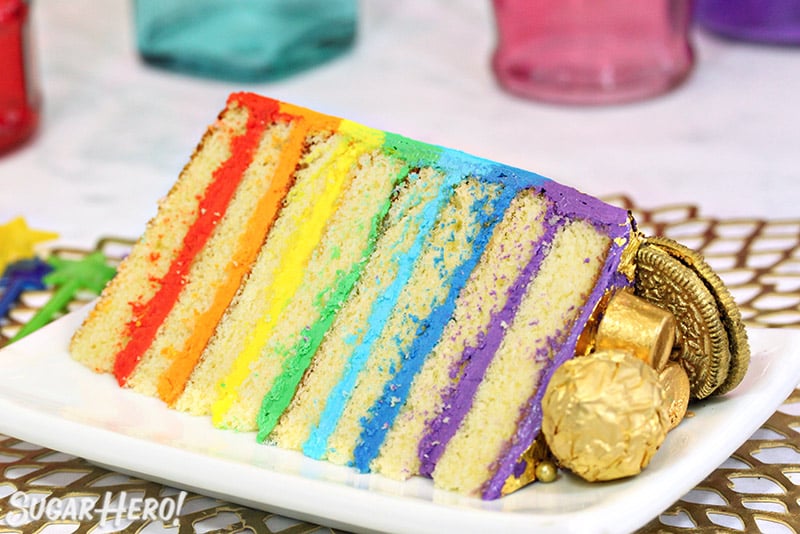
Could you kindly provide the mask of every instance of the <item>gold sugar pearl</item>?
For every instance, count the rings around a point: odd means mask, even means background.
[[[543,461],[536,466],[535,471],[536,480],[541,481],[539,482],[547,483],[555,481],[557,477],[557,468],[552,462],[548,461]]]

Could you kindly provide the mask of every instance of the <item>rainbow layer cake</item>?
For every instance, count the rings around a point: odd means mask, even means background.
[[[632,230],[628,213],[533,173],[370,128],[249,93],[233,94],[133,249],[70,344],[73,357],[98,372],[113,373],[120,385],[163,400],[174,409],[211,417],[216,427],[256,432],[259,440],[321,459],[396,478],[429,475],[436,486],[493,500],[508,491],[526,468],[525,453],[532,448],[541,428],[541,398],[551,373],[573,355],[592,313],[611,290],[632,284],[621,271]]]

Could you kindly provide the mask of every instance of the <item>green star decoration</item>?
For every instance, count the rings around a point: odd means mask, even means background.
[[[9,222],[0,226],[0,272],[4,271],[9,264],[19,260],[32,258],[35,254],[34,247],[37,243],[54,239],[58,237],[56,233],[34,229],[30,228],[23,217],[17,217]]]
[[[61,311],[68,305],[78,291],[88,290],[98,295],[116,273],[116,269],[108,265],[102,252],[94,252],[79,260],[73,260],[56,257],[48,258],[48,262],[53,267],[53,271],[43,278],[46,284],[57,288],[50,300],[39,310],[29,322],[25,324],[11,340],[11,342],[17,341],[48,323]]]

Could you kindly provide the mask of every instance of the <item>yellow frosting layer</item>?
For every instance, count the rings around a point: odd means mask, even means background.
[[[238,397],[238,389],[250,373],[250,366],[260,355],[263,347],[275,328],[278,319],[302,281],[305,266],[320,238],[329,219],[336,208],[338,200],[347,183],[351,168],[361,154],[379,148],[383,142],[383,133],[343,119],[336,130],[342,136],[342,140],[335,149],[331,165],[319,170],[327,175],[326,186],[323,191],[313,191],[315,197],[305,212],[292,237],[293,247],[282,257],[273,282],[266,292],[270,297],[270,305],[249,334],[244,349],[237,357],[230,371],[223,381],[225,387],[212,407],[212,418],[215,425],[229,427],[240,427],[240,421],[227,421],[225,416]],[[294,192],[302,194],[311,192],[298,191],[296,187]]]

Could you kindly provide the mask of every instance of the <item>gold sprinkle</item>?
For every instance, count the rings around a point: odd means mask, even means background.
[[[552,462],[547,461],[543,461],[536,466],[535,471],[536,480],[538,480],[544,483],[547,483],[555,481],[557,477],[557,470],[555,466]]]

